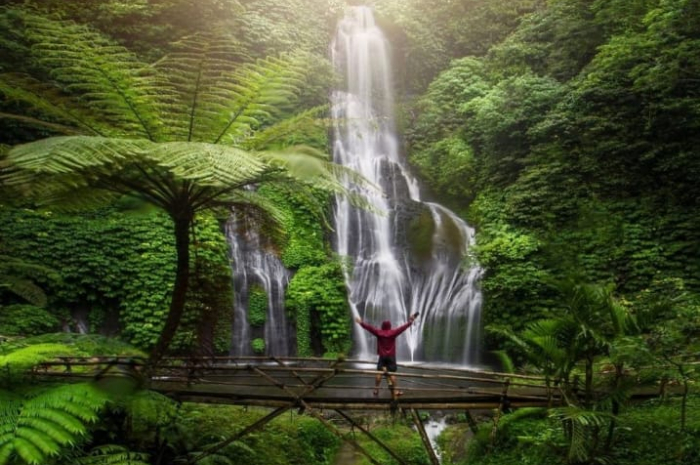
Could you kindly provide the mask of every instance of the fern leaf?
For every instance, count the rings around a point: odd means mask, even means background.
[[[250,138],[243,142],[244,147],[249,150],[257,150],[270,149],[276,147],[281,148],[290,146],[300,145],[295,139],[299,139],[303,142],[317,138],[320,133],[325,137],[329,125],[327,121],[319,117],[327,110],[327,106],[320,106],[300,113],[290,118],[286,118],[281,121],[252,134]]]
[[[46,409],[46,411],[41,412],[42,419],[47,420],[60,427],[56,432],[48,422],[35,425],[39,430],[45,425],[49,424],[48,429],[46,430],[49,435],[55,434],[59,436],[65,436],[65,431],[75,434],[81,434],[84,430],[84,426],[83,422],[73,415],[58,409]],[[70,442],[71,438],[67,438],[65,442]],[[55,439],[60,440],[60,438]]]
[[[148,454],[133,452],[124,447],[116,445],[104,445],[92,449],[88,455],[75,459],[71,465],[148,465]]]
[[[35,464],[40,464],[44,463],[46,456],[37,446],[27,439],[20,437],[16,437],[12,444],[14,451],[22,458],[24,462],[34,465]]]
[[[171,135],[174,139],[189,141],[196,140],[207,142],[211,140],[198,137],[198,133],[207,132],[207,123],[212,115],[211,105],[207,104],[207,98],[220,81],[231,78],[238,63],[249,59],[242,51],[241,44],[229,35],[206,33],[201,33],[183,39],[173,45],[173,51],[155,65],[162,75],[168,76],[169,81],[176,91],[174,98],[165,103],[169,110],[165,115],[165,124],[172,129]]]
[[[301,83],[302,70],[300,56],[289,56],[280,58],[272,57],[239,67],[231,76],[227,76],[201,96],[200,103],[202,110],[202,129],[198,136],[199,140],[239,145],[251,136],[261,126],[272,121],[286,105],[292,102]]]
[[[18,426],[15,441],[16,444],[20,443],[23,446],[16,446],[19,452],[20,447],[24,447],[31,446],[32,450],[31,454],[34,455],[38,453],[47,456],[57,454],[59,449],[59,443],[56,441],[44,431],[35,429],[33,426],[39,422],[31,422],[23,421]]]
[[[83,133],[97,135],[109,135],[109,128],[95,120],[93,116],[76,104],[75,100],[64,94],[54,87],[41,82],[29,76],[9,74],[0,74],[0,92],[6,100],[21,103],[27,108],[27,114],[18,115],[2,113],[0,118],[15,119],[36,126],[42,126],[60,133],[69,134]],[[33,114],[36,118],[29,117]]]
[[[0,400],[11,405],[0,410],[0,441],[3,445],[0,456],[9,458],[16,454],[25,462],[32,464],[46,463],[48,457],[59,454],[64,447],[75,445],[87,435],[87,424],[98,420],[97,413],[107,401],[107,396],[89,384],[76,384],[26,392],[23,397],[0,390]]]
[[[27,37],[32,40],[32,50],[38,62],[49,70],[54,81],[68,93],[80,99],[86,107],[96,110],[111,126],[125,134],[137,134],[152,140],[158,139],[161,132],[159,118],[159,96],[170,91],[152,67],[138,61],[136,57],[123,47],[116,45],[89,29],[71,22],[48,19],[38,15],[25,12],[24,22]]]
[[[46,295],[42,289],[31,281],[4,274],[0,274],[0,288],[6,289],[30,303],[40,307],[46,306]]]
[[[7,441],[3,440],[3,438],[0,434],[0,464],[4,465],[4,464],[8,463],[14,451],[13,445]]]

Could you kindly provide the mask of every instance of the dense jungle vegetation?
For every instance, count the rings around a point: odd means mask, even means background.
[[[227,354],[231,343],[232,291],[229,252],[224,230],[231,213],[270,232],[268,245],[294,273],[284,299],[295,325],[297,354],[333,357],[351,349],[350,321],[341,266],[330,248],[328,214],[333,194],[349,195],[338,182],[339,169],[328,162],[327,98],[337,79],[328,60],[328,43],[348,0],[5,0],[0,8],[0,365],[0,464],[332,464],[340,441],[315,420],[302,415],[281,416],[265,429],[227,444],[226,439],[266,414],[262,411],[175,402],[134,383],[119,391],[94,384],[35,385],[25,369],[57,355],[131,355],[156,360],[166,354]],[[700,1],[691,0],[373,0],[375,15],[392,43],[400,131],[406,155],[431,196],[455,210],[478,230],[472,257],[482,268],[484,352],[496,354],[503,368],[581,382],[582,397],[564,407],[507,411],[482,416],[480,425],[457,420],[442,436],[443,464],[619,464],[700,463],[700,400],[697,393],[700,327]],[[413,464],[430,463],[402,419],[376,420],[372,428]],[[666,394],[642,404],[629,403],[630,390],[643,384]],[[249,309],[252,324],[264,324],[265,295],[252,292]],[[255,339],[253,349],[264,353],[265,340]]]

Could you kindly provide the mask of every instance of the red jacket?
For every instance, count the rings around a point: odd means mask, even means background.
[[[412,319],[403,325],[392,329],[390,326],[390,322],[386,321],[382,322],[382,330],[362,321],[359,324],[365,329],[377,337],[377,352],[379,356],[384,357],[390,356],[395,357],[396,353],[396,338],[409,327],[413,323]]]

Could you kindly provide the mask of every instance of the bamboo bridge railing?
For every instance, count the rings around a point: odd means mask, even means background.
[[[396,387],[385,388],[390,378],[374,369],[374,362],[349,359],[255,357],[233,357],[167,358],[155,365],[148,365],[145,360],[132,357],[59,357],[55,360],[37,365],[31,373],[38,380],[74,381],[93,380],[98,383],[109,383],[115,379],[135,387],[145,387],[180,401],[259,406],[274,409],[259,420],[195,458],[193,463],[247,434],[261,428],[271,420],[291,409],[296,409],[317,419],[332,432],[368,458],[371,463],[379,465],[369,452],[327,419],[324,410],[333,410],[354,428],[361,431],[388,453],[400,464],[406,463],[399,455],[349,415],[346,410],[383,410],[410,413],[433,465],[438,465],[439,461],[418,414],[418,410],[461,410],[473,421],[470,410],[495,409],[496,416],[512,408],[531,406],[551,407],[578,399],[578,382],[568,383],[543,377],[454,367],[417,364],[399,364]],[[383,388],[376,396],[373,392],[376,374],[382,375]],[[640,389],[633,396],[648,397],[658,395],[658,391]]]

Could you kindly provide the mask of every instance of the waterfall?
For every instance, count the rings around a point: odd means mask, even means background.
[[[370,7],[349,7],[345,18],[340,21],[331,49],[333,63],[345,80],[344,89],[333,92],[331,98],[334,133],[333,160],[358,172],[379,188],[367,196],[373,209],[357,209],[344,198],[335,199],[335,251],[351,263],[345,273],[352,312],[376,325],[388,318],[394,326],[405,322],[410,314],[420,312],[421,316],[412,327],[397,340],[397,356],[402,360],[473,364],[478,361],[479,317],[481,297],[477,284],[480,273],[478,266],[465,266],[465,258],[474,239],[474,231],[451,211],[437,204],[422,202],[417,181],[411,175],[402,157],[394,126],[391,72],[387,41],[375,22]],[[355,346],[358,357],[369,359],[375,357],[374,339],[362,330],[355,330]]]
[[[233,216],[226,225],[226,235],[231,248],[231,260],[233,265],[234,303],[231,355],[253,355],[252,341],[257,337],[265,340],[265,355],[286,356],[293,354],[292,331],[284,313],[284,293],[289,280],[289,272],[264,241],[256,228]],[[267,299],[267,309],[264,324],[260,327],[252,327],[249,320],[248,313],[251,295],[256,286],[263,291]]]

